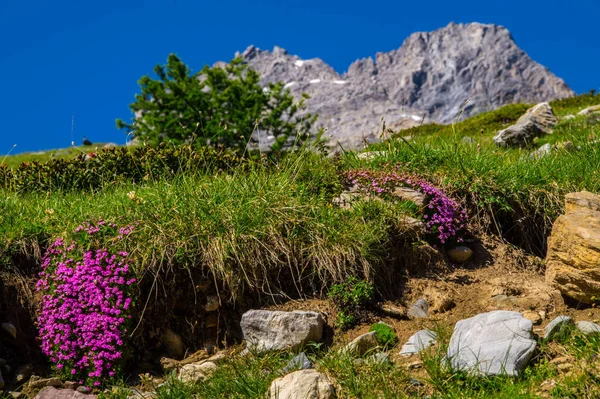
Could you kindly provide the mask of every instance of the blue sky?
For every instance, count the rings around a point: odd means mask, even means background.
[[[3,80],[0,101],[0,154],[6,153],[16,143],[18,152],[67,147],[71,141],[71,119],[75,115],[74,139],[78,145],[86,135],[91,141],[125,143],[126,135],[115,127],[115,118],[131,119],[129,106],[138,90],[137,79],[151,72],[156,63],[164,63],[169,53],[174,52],[195,71],[220,60],[228,60],[251,44],[268,50],[278,45],[303,58],[320,57],[341,73],[356,59],[397,48],[410,33],[437,29],[451,22],[477,22],[502,24],[511,31],[517,43],[535,60],[546,66],[579,93],[600,88],[600,42],[598,38],[600,1],[480,1],[323,1],[251,0],[247,1],[137,0],[0,0],[0,75]]]

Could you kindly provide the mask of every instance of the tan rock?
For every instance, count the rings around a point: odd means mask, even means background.
[[[195,363],[188,364],[182,367],[179,373],[179,379],[184,383],[195,383],[199,381],[204,380],[210,376],[216,371],[217,367],[218,366],[214,363],[206,361],[199,364]]]
[[[326,376],[313,369],[302,370],[291,373],[281,378],[275,379],[270,386],[267,396],[268,399],[332,399],[336,397],[334,387]]]
[[[376,332],[369,332],[358,337],[351,342],[346,346],[345,351],[359,357],[363,355],[377,347],[378,343],[376,337]]]
[[[594,105],[596,106],[591,106],[584,109],[578,112],[578,115],[589,115],[591,114],[600,112],[600,105]]]
[[[417,191],[410,188],[404,187],[396,187],[392,194],[394,196],[402,200],[412,202],[420,208],[423,208],[425,205],[425,195]]]
[[[599,211],[600,197],[586,192],[569,194],[566,202],[567,214],[559,217],[554,223],[551,235],[548,240],[548,249],[546,261],[546,282],[557,289],[564,295],[579,301],[590,304],[600,299],[600,209]]]
[[[399,319],[403,319],[407,317],[406,309],[392,304],[383,304],[380,306],[380,310],[388,316]]]
[[[523,317],[531,321],[534,325],[538,325],[542,323],[542,318],[539,313],[535,311],[528,310],[521,312],[523,316]]]
[[[469,248],[465,246],[459,246],[454,248],[446,252],[448,256],[453,263],[464,263],[470,259],[474,252]]]
[[[582,191],[580,192],[570,193],[565,196],[565,207],[567,215],[573,212],[578,211],[585,210],[600,211],[600,196],[587,191]]]

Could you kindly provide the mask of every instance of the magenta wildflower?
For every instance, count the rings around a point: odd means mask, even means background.
[[[131,267],[128,263],[128,253],[123,251],[114,254],[106,248],[94,250],[83,250],[74,242],[68,245],[60,237],[46,250],[36,289],[43,294],[40,312],[37,321],[42,351],[51,358],[57,370],[64,370],[71,377],[77,375],[96,386],[102,381],[114,376],[114,370],[118,361],[122,358],[123,336],[132,299],[128,294],[128,286],[136,281],[130,274]],[[101,221],[95,224],[88,223],[77,228],[74,232],[84,232],[88,235],[94,235],[106,227],[115,230],[116,226]]]
[[[379,196],[391,194],[396,187],[402,186],[411,188],[421,193],[425,196],[427,204],[423,210],[423,217],[427,231],[431,235],[442,245],[451,241],[462,242],[468,219],[466,212],[455,202],[438,188],[423,180],[412,176],[407,176],[395,171],[386,171],[354,170],[346,173],[346,184],[356,185],[363,190]]]

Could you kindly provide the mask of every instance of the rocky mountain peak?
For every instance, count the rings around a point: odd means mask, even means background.
[[[341,75],[319,58],[305,60],[277,46],[271,51],[249,46],[241,55],[246,62],[260,73],[263,83],[282,81],[296,97],[304,92],[309,93],[308,112],[319,114],[319,123],[328,129],[333,144],[339,141],[344,147],[358,147],[361,143],[377,140],[382,117],[390,125],[401,128],[425,122],[449,123],[455,119],[465,101],[471,99],[463,113],[464,118],[511,103],[548,101],[552,99],[570,96],[574,94],[564,81],[533,60],[518,47],[507,29],[498,25],[476,23],[462,24],[451,23],[445,27],[431,32],[416,32],[407,37],[400,48],[356,61]]]

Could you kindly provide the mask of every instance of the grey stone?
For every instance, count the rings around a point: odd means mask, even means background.
[[[519,118],[515,124],[498,132],[493,139],[496,144],[502,147],[522,147],[533,144],[533,139],[541,136],[550,133],[552,128],[559,122],[554,113],[551,106],[546,102],[542,102],[527,110],[527,112]]]
[[[548,340],[553,338],[555,335],[560,333],[565,327],[574,325],[574,322],[572,318],[568,316],[558,316],[551,321],[545,328],[544,339]]]
[[[400,355],[407,356],[420,353],[422,350],[426,349],[437,342],[437,336],[435,332],[428,330],[420,330],[409,338],[407,342],[403,346],[400,351]]]
[[[329,143],[334,147],[338,141],[346,149],[359,147],[365,142],[375,142],[381,139],[381,118],[385,117],[386,125],[394,131],[430,122],[449,123],[455,120],[467,98],[472,98],[464,108],[462,117],[467,117],[512,103],[533,103],[571,96],[575,94],[564,82],[532,59],[516,45],[509,31],[501,26],[476,23],[464,24],[452,24],[432,32],[417,32],[407,38],[399,49],[375,54],[374,58],[366,58],[353,62],[345,73],[340,74],[319,58],[303,60],[278,49],[267,51],[251,46],[239,56],[261,74],[261,84],[266,85],[270,82],[282,81],[297,99],[304,92],[310,95],[305,112],[319,115],[318,125],[328,128],[327,133],[333,135]],[[268,132],[258,132],[262,143],[267,140]]]
[[[35,398],[36,399],[94,399],[97,397],[95,395],[83,393],[77,389],[78,390],[66,389],[58,389],[54,387],[46,387],[39,392]]]
[[[420,298],[409,308],[407,313],[410,318],[427,318],[428,316],[428,303],[426,299],[422,298]]]
[[[466,136],[461,139],[462,143],[470,145],[475,144],[476,144],[476,140],[470,137]]]
[[[577,328],[583,333],[587,335],[592,334],[600,333],[600,325],[589,321],[581,321],[577,323]]]
[[[282,370],[283,373],[286,374],[292,371],[305,369],[309,369],[313,368],[313,365],[304,352],[297,355],[292,359],[288,363]]]
[[[376,338],[376,332],[372,332],[366,333],[356,338],[345,347],[345,351],[359,357],[362,356],[368,352],[371,351],[379,345]]]
[[[254,351],[261,352],[271,350],[295,350],[310,342],[319,342],[322,338],[325,323],[321,314],[314,312],[295,311],[291,312],[259,310],[250,310],[242,315],[241,326],[243,335],[249,349]]]
[[[446,359],[454,369],[477,375],[495,375],[504,374],[515,377],[526,365],[535,350],[536,344],[532,336],[532,322],[522,316],[520,312],[504,311],[493,311],[460,321],[456,325],[449,344]]]
[[[267,399],[332,399],[336,397],[334,387],[326,376],[313,369],[307,369],[293,372],[281,378],[275,379],[272,383],[267,394]]]
[[[375,365],[382,365],[389,364],[390,362],[389,355],[383,352],[379,352],[375,354],[370,356],[369,355],[368,362]]]

